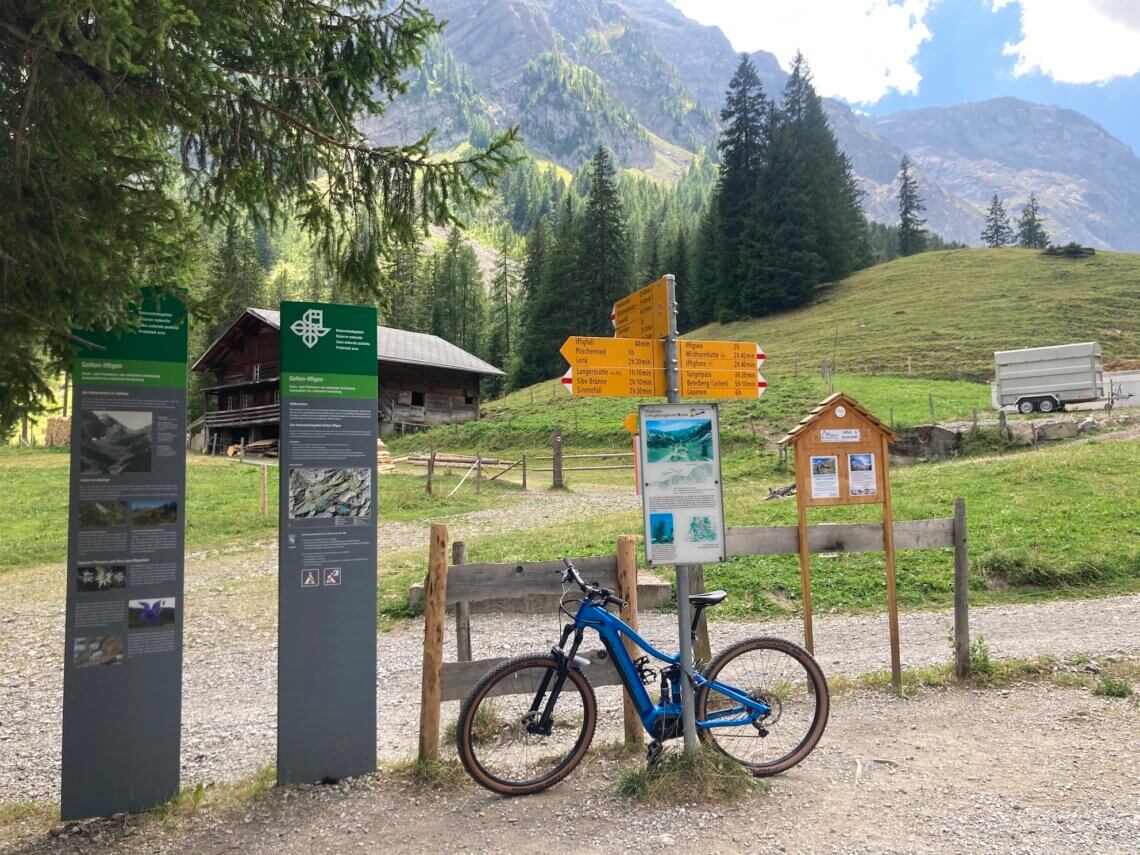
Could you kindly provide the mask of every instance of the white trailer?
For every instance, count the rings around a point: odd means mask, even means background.
[[[1026,414],[1035,411],[1046,413],[1064,409],[1067,404],[1085,403],[1103,400],[1106,396],[1101,364],[1101,349],[1097,342],[1071,344],[995,352],[995,402],[998,407],[1014,406],[1019,412]]]

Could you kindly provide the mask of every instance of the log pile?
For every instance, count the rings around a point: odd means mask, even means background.
[[[71,417],[50,417],[47,421],[45,444],[50,447],[65,447],[70,444],[71,426]]]
[[[377,444],[377,475],[395,473],[395,468],[387,446],[382,440],[378,439]]]
[[[247,443],[245,444],[244,449],[246,454],[274,457],[279,456],[279,441],[276,437]],[[239,456],[242,452],[242,445],[239,443],[227,446],[225,454],[229,457]]]

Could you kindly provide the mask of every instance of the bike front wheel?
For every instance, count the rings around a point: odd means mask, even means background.
[[[779,638],[755,638],[743,641],[721,652],[709,665],[703,674],[708,680],[719,682],[768,705],[772,711],[762,719],[737,725],[702,728],[699,732],[705,744],[747,767],[757,776],[776,775],[801,762],[817,744],[825,728],[829,712],[829,693],[824,675],[812,656],[798,644]],[[696,713],[699,723],[714,720],[718,714],[741,707],[738,702],[706,684],[700,688],[696,700]]]
[[[522,795],[541,791],[560,781],[576,767],[588,749],[594,733],[597,715],[595,695],[585,675],[571,667],[553,708],[549,727],[538,727],[556,681],[558,662],[551,655],[526,655],[501,663],[476,684],[462,705],[456,735],[459,757],[470,775],[481,785],[502,795]]]

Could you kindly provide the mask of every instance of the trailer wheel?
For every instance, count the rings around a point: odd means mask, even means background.
[[[1031,399],[1020,399],[1017,404],[1017,411],[1024,415],[1032,413],[1035,407],[1035,402]]]
[[[1042,413],[1053,413],[1057,408],[1057,402],[1052,398],[1042,398],[1037,403],[1038,410]]]

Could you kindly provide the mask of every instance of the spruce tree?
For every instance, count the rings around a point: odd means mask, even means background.
[[[898,178],[899,186],[899,206],[900,218],[898,230],[898,251],[900,256],[909,256],[924,251],[926,247],[926,220],[920,216],[926,209],[923,201],[918,191],[917,180],[911,173],[911,161],[905,153],[902,159]]]
[[[1013,241],[1014,234],[1003,204],[996,192],[992,197],[985,221],[985,225],[981,233],[981,239],[986,246],[992,248],[1007,246]]]
[[[514,328],[514,302],[517,277],[514,260],[511,256],[511,230],[504,226],[500,231],[495,262],[495,272],[491,284],[489,315],[486,352],[488,361],[497,367],[506,368],[512,363],[512,333],[517,340],[517,332]],[[504,378],[495,376],[484,379],[484,393],[493,398],[501,395],[505,386]]]
[[[639,287],[653,281],[657,280],[664,272],[661,268],[662,251],[660,229],[660,219],[662,215],[651,213],[646,219],[640,243],[634,286]]]
[[[1032,192],[1022,209],[1017,228],[1017,242],[1019,246],[1026,248],[1043,249],[1048,246],[1048,235],[1044,227],[1040,213],[1038,200],[1036,194]]]
[[[768,141],[766,130],[771,109],[756,71],[746,54],[742,56],[727,89],[725,106],[720,113],[722,128],[718,146],[721,161],[714,195],[716,244],[713,254],[716,263],[711,293],[702,295],[703,299],[713,298],[714,304],[708,314],[722,320],[743,316],[741,292],[748,275],[743,256],[743,243],[756,212],[760,174],[764,165]]]
[[[612,333],[610,318],[613,303],[629,292],[632,279],[629,246],[623,209],[617,190],[615,169],[609,152],[599,145],[590,164],[590,185],[580,227],[576,296],[577,310],[574,314],[578,325],[575,332],[580,335],[606,335]]]
[[[684,222],[678,225],[674,236],[667,248],[663,266],[665,272],[674,274],[675,279],[678,329],[686,331],[694,327],[689,309],[696,291],[694,284],[690,278],[690,251],[687,228]]]
[[[520,326],[516,351],[509,367],[511,388],[520,388],[548,378],[539,370],[550,345],[542,337],[542,312],[548,309],[544,302],[545,288],[548,281],[548,259],[550,248],[549,230],[545,217],[541,217],[527,237],[526,254],[522,272]]]

